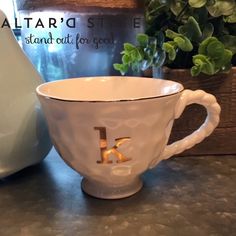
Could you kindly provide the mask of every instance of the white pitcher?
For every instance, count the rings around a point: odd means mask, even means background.
[[[0,178],[7,176],[24,168],[39,162],[46,156],[50,149],[51,145],[46,124],[42,115],[38,101],[35,94],[35,88],[43,82],[40,76],[23,52],[17,42],[10,28],[4,27],[0,29]],[[1,25],[6,18],[5,14],[0,9],[0,23]]]

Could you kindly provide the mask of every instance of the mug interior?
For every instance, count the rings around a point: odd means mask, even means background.
[[[36,92],[40,95],[49,98],[70,101],[123,101],[136,100],[169,96],[180,92],[184,89],[181,84],[173,81],[158,79],[139,77],[113,76],[108,76],[106,77],[93,77],[75,78],[45,83],[37,87]]]

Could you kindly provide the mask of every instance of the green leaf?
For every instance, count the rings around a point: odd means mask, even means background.
[[[225,49],[222,57],[220,58],[218,58],[214,60],[215,64],[215,68],[219,71],[223,71],[227,70],[231,68],[231,64],[232,56],[233,55],[231,51],[226,49]]]
[[[125,54],[125,55],[122,56],[122,63],[125,65],[129,65],[130,64],[130,60],[131,60],[130,56]]]
[[[225,49],[224,53],[224,57],[223,58],[224,64],[223,64],[221,69],[224,71],[227,71],[231,69],[232,65],[231,61],[232,59],[233,54],[232,51]]]
[[[198,55],[193,56],[193,62],[196,67],[198,67],[197,69],[195,68],[194,67],[193,72],[195,72],[195,73],[200,70],[200,71],[208,75],[212,75],[215,74],[216,70],[215,72],[215,66],[213,62],[211,62],[207,56],[200,54],[196,54]],[[199,68],[200,66],[200,69]]]
[[[141,61],[143,59],[142,55],[137,48],[136,53],[136,57],[137,61]]]
[[[137,48],[136,48],[130,52],[131,61],[133,62],[142,60],[142,56]]]
[[[136,47],[130,43],[124,43],[124,50],[128,52],[134,50]]]
[[[230,49],[228,50],[232,51],[233,54],[236,54],[236,36],[230,35],[226,35],[222,37],[221,40],[223,44],[224,44],[226,49]]]
[[[128,72],[128,65],[125,65],[116,63],[114,64],[113,65],[114,69],[118,71],[120,71],[121,74],[124,75]]]
[[[207,9],[205,8],[207,7],[202,7],[200,8],[196,8],[192,10],[191,15],[196,20],[199,25],[204,26],[208,21],[208,14],[209,14]]]
[[[214,42],[210,42],[207,46],[206,51],[207,49],[207,54],[210,58],[215,59],[222,58],[224,55],[224,45],[219,41],[212,41]]]
[[[157,47],[157,40],[155,37],[151,37],[145,34],[138,34],[137,37],[138,45],[134,45],[130,43],[125,43],[124,46],[124,50],[121,52],[122,56],[122,64],[113,64],[114,69],[118,70],[123,75],[128,72],[130,68],[134,71],[139,72],[140,70],[144,70],[153,65],[154,65],[154,61],[157,62],[159,55],[158,53],[163,50],[162,49]]]
[[[179,15],[181,11],[182,11],[185,6],[186,3],[184,1],[180,0],[173,0],[175,1],[171,1],[170,8],[172,12],[175,16]]]
[[[195,8],[199,8],[203,6],[207,3],[207,0],[190,0],[188,1],[190,6]]]
[[[119,71],[123,65],[118,63],[114,63],[116,64],[113,64],[114,69]]]
[[[191,42],[188,38],[181,34],[180,34],[168,29],[168,30],[165,31],[166,35],[166,37],[173,39],[173,40],[180,49],[184,51],[192,51],[193,47],[192,43]],[[164,46],[167,47],[168,47],[168,45]],[[171,48],[167,49],[168,50],[171,50],[169,49]],[[166,52],[170,53],[168,51]],[[173,53],[170,54],[173,55]]]
[[[143,48],[139,46],[138,45],[137,49],[139,53],[140,57],[141,55],[141,60],[143,60],[145,55],[144,50],[146,48]]]
[[[180,34],[175,32],[169,29],[168,28],[165,32],[166,36],[167,37],[171,39],[174,39],[175,37],[179,37],[182,35]]]
[[[199,54],[194,56],[193,59],[194,67],[192,67],[192,69],[191,73],[195,75],[196,73],[197,75],[199,71],[208,75],[212,75],[220,71],[222,71],[227,70],[231,68],[231,63],[233,52],[225,48],[224,44],[216,38],[214,37],[210,37],[206,39],[200,44],[199,50]]]
[[[202,37],[202,32],[198,23],[195,19],[194,17],[190,16],[188,19],[187,23],[185,25],[181,26],[178,28],[178,32],[183,35],[196,42],[200,41],[200,40]]]
[[[226,16],[224,17],[224,21],[228,23],[236,23],[236,8],[235,6],[234,13],[228,16]]]
[[[201,73],[202,67],[200,66],[193,66],[191,69],[191,75],[193,76],[197,76]]]
[[[207,23],[204,28],[202,34],[202,39],[204,40],[209,37],[213,37],[212,36],[214,32],[214,27],[212,23]]]
[[[172,61],[175,60],[176,56],[176,48],[173,43],[175,42],[169,41],[171,42],[167,42],[163,43],[163,50],[167,52],[168,54],[169,61],[170,60]]]
[[[140,70],[140,64],[136,62],[137,63],[133,63],[131,66],[132,70],[135,72],[139,72]]]
[[[146,47],[148,43],[149,38],[148,35],[144,34],[138,34],[136,38],[137,38],[138,43],[143,47]]]
[[[169,4],[168,1],[164,1],[160,2],[155,0],[151,0],[147,5],[146,3],[146,15],[147,13],[146,19],[150,20],[150,18],[153,18],[151,17],[161,13],[162,12],[166,9],[168,4]]]
[[[232,51],[231,51],[227,49],[225,49],[224,52],[224,61],[227,63],[231,63],[231,60],[233,55]]]
[[[207,38],[203,41],[202,42],[199,46],[198,53],[201,54],[207,55],[208,51],[207,53],[207,47],[210,43],[219,41],[216,39],[218,38],[212,37],[208,37],[210,38]]]
[[[174,41],[182,51],[189,52],[193,50],[193,46],[191,42],[187,37],[183,36],[179,37],[174,38]]]
[[[195,58],[193,62],[194,62],[195,65],[191,68],[191,74],[192,76],[196,76],[200,74],[205,63],[204,62],[201,58]]]
[[[214,0],[214,4],[209,5],[207,8],[210,14],[214,17],[218,17],[222,15],[227,16],[232,15],[235,11],[235,7],[236,5],[235,0]]]

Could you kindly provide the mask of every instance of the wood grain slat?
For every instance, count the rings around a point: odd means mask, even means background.
[[[190,129],[199,127],[203,122],[206,117],[206,110],[202,106],[195,104],[194,104],[187,107],[186,108],[183,113],[179,119],[175,120],[175,128],[178,130],[188,130]],[[217,98],[222,110],[221,113],[220,122],[218,126],[219,127],[223,127],[227,128],[232,127],[236,127],[236,93],[232,94],[214,94]]]
[[[74,11],[84,7],[92,7],[111,8],[130,9],[139,8],[143,8],[144,1],[140,0],[36,0],[38,1],[32,0],[18,0],[17,2],[16,0],[18,10],[30,10],[45,9],[49,8],[60,9],[69,10],[67,9],[74,10]]]
[[[197,77],[191,77],[189,70],[179,70],[164,68],[163,78],[170,79],[183,84],[185,88],[194,90],[201,89],[216,96],[217,100],[221,106],[221,119],[217,128],[211,136],[193,148],[184,152],[182,155],[213,155],[217,154],[221,155],[226,154],[236,154],[236,66],[228,73],[223,73],[212,76],[207,76],[201,75]],[[170,142],[181,139],[199,127],[203,122],[206,116],[206,112],[205,109],[198,105],[192,105],[187,107],[181,117],[175,121],[170,139]]]
[[[169,79],[178,82],[182,83],[184,85],[185,89],[190,89],[195,90],[201,88],[202,88],[207,92],[216,94],[227,93],[236,93],[236,67],[232,69],[229,73],[221,73],[213,76],[209,76],[205,75],[202,74],[196,77],[192,77],[189,70],[175,69],[170,69],[165,67],[163,70],[163,75],[165,79]]]
[[[236,154],[236,127],[232,128],[216,128],[216,130],[208,137],[202,142],[198,144],[192,148],[180,154],[178,154],[178,156],[199,155],[217,155]],[[185,137],[192,132],[188,131],[190,132],[182,131],[173,131],[170,138],[169,143],[171,143],[184,137]]]

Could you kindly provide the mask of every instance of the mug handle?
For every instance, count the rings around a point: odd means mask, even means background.
[[[201,105],[205,107],[207,111],[207,116],[204,123],[195,131],[191,134],[182,139],[171,144],[166,146],[160,157],[155,161],[151,164],[150,168],[154,167],[159,161],[167,159],[176,154],[183,152],[185,150],[190,148],[199,143],[212,133],[218,124],[220,119],[220,113],[221,109],[214,96],[201,90],[191,91],[193,90],[184,90],[176,106],[175,111],[175,119],[179,118],[183,112],[186,106],[195,103]]]

